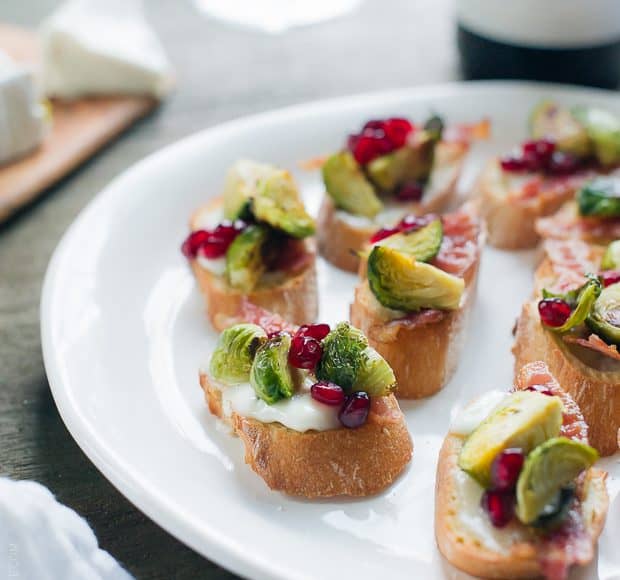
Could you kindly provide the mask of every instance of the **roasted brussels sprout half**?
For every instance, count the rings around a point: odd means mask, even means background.
[[[302,239],[315,233],[315,224],[313,219],[306,211],[295,182],[289,172],[282,170],[277,170],[267,177],[259,181],[255,198],[252,203],[252,211],[257,220],[264,222],[277,229],[295,238]]]
[[[620,178],[608,176],[596,178],[584,185],[579,191],[577,195],[577,200],[579,212],[582,216],[607,217],[620,217]]]
[[[316,375],[319,380],[329,381],[339,385],[348,393],[359,390],[367,392],[371,396],[383,396],[388,394],[392,391],[396,384],[394,373],[388,363],[371,347],[363,333],[345,321],[337,325],[323,340],[323,354],[316,368]]]
[[[597,334],[608,343],[620,345],[620,283],[616,283],[604,288],[595,302],[586,321],[587,325]]]
[[[266,268],[262,255],[262,250],[269,237],[269,229],[260,225],[250,225],[237,236],[228,248],[226,255],[226,273],[229,284],[234,288],[249,292],[257,285]]]
[[[530,117],[530,134],[535,139],[549,138],[553,140],[559,150],[570,153],[579,157],[587,157],[591,152],[591,144],[586,128],[572,115],[570,110],[561,107],[553,101],[546,100],[539,103],[533,110]]]
[[[249,214],[250,201],[256,194],[258,183],[279,170],[274,166],[249,160],[240,160],[233,164],[227,173],[223,196],[223,211],[225,219],[234,220],[240,218],[247,218]]]
[[[425,308],[433,308],[445,310],[453,310],[459,308],[464,288],[463,279],[447,273],[429,264],[419,262],[412,256],[385,246],[375,246],[369,256],[367,273],[370,289],[381,304],[388,308],[410,312]]]
[[[350,152],[342,151],[329,157],[322,168],[323,178],[327,192],[336,206],[352,214],[372,218],[382,210],[383,205],[377,196],[372,186]]]
[[[420,131],[415,133],[412,140],[404,146],[388,154],[376,158],[367,165],[367,172],[370,179],[381,191],[392,191],[402,184],[409,181],[426,181],[431,171],[433,162],[436,141],[425,131]]]
[[[545,515],[547,506],[556,506],[562,489],[573,483],[579,474],[593,465],[598,459],[599,455],[595,449],[584,443],[564,437],[554,437],[535,447],[527,456],[517,482],[516,495],[517,499],[516,514],[519,520],[526,525],[536,522],[540,517]]]
[[[392,235],[379,241],[376,245],[391,248],[413,256],[417,261],[424,262],[428,262],[434,258],[440,250],[443,239],[443,228],[441,220],[438,218],[421,228],[411,232],[404,232]]]
[[[593,147],[595,156],[600,163],[605,166],[613,165],[620,162],[620,119],[615,115],[605,110],[589,107],[575,107],[572,111],[573,116],[584,126]]]
[[[209,368],[209,374],[216,380],[226,383],[240,383],[249,381],[252,363],[257,350],[267,339],[265,331],[259,326],[252,324],[238,324],[225,329],[220,336],[216,348],[211,357]]]
[[[465,441],[458,459],[458,466],[487,489],[491,483],[491,466],[498,454],[508,448],[518,448],[527,453],[548,439],[559,435],[562,423],[563,404],[559,398],[529,391],[518,391],[513,393],[476,428]]]
[[[287,334],[283,333],[268,340],[257,350],[250,372],[250,382],[257,396],[268,404],[272,404],[283,398],[289,398],[293,396],[295,385],[293,375],[288,363],[288,355],[291,343],[291,337]]]
[[[601,270],[611,270],[620,269],[620,240],[615,240],[608,245],[604,254],[602,258],[600,266]]]
[[[586,320],[592,309],[595,302],[601,294],[602,288],[600,280],[596,277],[590,274],[586,283],[579,288],[568,292],[564,294],[556,294],[543,289],[543,298],[560,298],[564,300],[571,306],[572,310],[571,314],[564,324],[558,327],[547,327],[552,330],[561,333],[566,332],[582,323]]]

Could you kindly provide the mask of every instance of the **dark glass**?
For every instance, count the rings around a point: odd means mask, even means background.
[[[463,74],[466,79],[521,79],[578,84],[608,88],[617,88],[620,82],[620,40],[604,45],[574,49],[536,48],[506,44],[478,35],[459,23],[457,33],[457,40]]]

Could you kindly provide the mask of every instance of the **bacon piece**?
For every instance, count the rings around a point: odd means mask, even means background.
[[[447,272],[461,277],[477,259],[479,248],[478,239],[480,235],[480,222],[468,207],[455,212],[444,215],[442,219],[444,237],[438,254],[430,263]]]
[[[288,322],[278,315],[252,303],[244,298],[241,304],[238,314],[227,321],[229,325],[243,322],[256,324],[264,329],[267,334],[283,331],[287,331],[293,333],[297,330],[297,326]]]
[[[598,272],[597,260],[590,246],[586,243],[578,239],[564,240],[553,240],[544,241],[544,250],[551,263],[553,272],[557,279],[546,289],[561,293],[578,288],[585,283],[585,274]]]
[[[572,565],[582,565],[590,562],[593,556],[593,543],[585,528],[579,499],[575,499],[561,526],[557,529],[549,532],[547,536],[543,538],[538,552],[543,572],[547,580],[565,580]]]
[[[490,137],[491,129],[491,121],[487,117],[475,123],[465,124],[457,124],[448,126],[444,131],[442,137],[443,140],[453,142],[469,143],[474,140],[485,140]]]
[[[563,415],[563,422],[561,430],[561,435],[584,443],[588,443],[588,427],[581,411],[577,404],[569,394],[563,390],[557,381],[550,372],[546,364],[541,361],[536,361],[523,366],[519,372],[515,386],[515,390],[525,390],[530,387],[537,386],[542,387],[561,399],[564,408]]]
[[[268,271],[279,270],[292,274],[299,273],[309,266],[315,256],[307,250],[306,241],[294,239],[286,239],[283,243],[279,244],[274,250],[271,256],[268,257]]]
[[[551,216],[538,219],[536,226],[537,232],[543,237],[567,240],[573,238],[592,240],[611,240],[620,238],[620,219],[614,218],[580,217],[576,203],[565,204],[558,212]]]
[[[595,351],[620,362],[620,353],[618,350],[616,345],[610,345],[606,343],[596,334],[590,334],[587,339],[580,337],[568,335],[563,336],[563,340],[568,343],[577,344],[581,346]]]

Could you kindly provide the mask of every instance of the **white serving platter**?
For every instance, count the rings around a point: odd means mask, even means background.
[[[346,135],[370,118],[399,114],[420,120],[436,110],[450,122],[467,122],[489,116],[493,124],[493,139],[474,147],[459,189],[465,195],[484,159],[525,139],[527,113],[538,99],[549,96],[567,104],[595,103],[620,113],[620,98],[614,93],[549,85],[496,82],[447,85],[354,96],[289,108],[227,123],[201,132],[148,157],[114,180],[75,220],[55,252],[45,280],[41,312],[45,364],[56,403],[72,435],[94,464],[130,501],[169,532],[205,556],[242,575],[253,578],[304,579],[465,578],[442,559],[434,543],[433,504],[436,458],[452,414],[478,393],[493,388],[510,388],[512,375],[511,331],[522,302],[531,290],[535,252],[503,252],[487,248],[482,261],[478,301],[469,324],[468,338],[457,374],[443,391],[430,399],[402,404],[414,442],[414,458],[403,476],[380,496],[359,500],[302,501],[273,492],[244,464],[241,443],[228,435],[208,413],[197,380],[198,369],[213,347],[216,336],[205,320],[202,301],[180,248],[191,211],[222,190],[225,169],[242,156],[275,163],[294,171],[311,211],[317,211],[323,193],[319,173],[300,170],[298,162],[340,148]],[[610,510],[596,562],[573,577],[609,580],[620,578],[620,454],[601,462],[609,470]],[[320,320],[332,323],[346,318],[356,277],[319,262]]]

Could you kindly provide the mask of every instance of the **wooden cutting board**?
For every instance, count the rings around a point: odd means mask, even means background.
[[[55,100],[51,101],[53,118],[51,130],[40,147],[29,155],[7,165],[0,166],[0,222],[45,191],[50,186],[76,168],[139,119],[146,115],[158,105],[156,100],[144,97],[121,96],[117,97],[84,98],[70,102]],[[0,48],[16,60],[36,67],[38,62],[38,46],[36,34],[28,30],[0,24]]]

